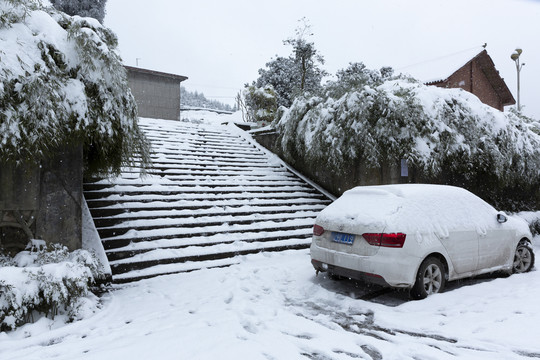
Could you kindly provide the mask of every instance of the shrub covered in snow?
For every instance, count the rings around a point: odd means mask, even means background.
[[[540,211],[523,211],[525,212],[521,212],[517,213],[517,215],[525,220],[529,225],[531,232],[534,235],[532,236],[536,236],[540,235]]]
[[[106,0],[50,0],[53,6],[62,11],[70,15],[79,15],[85,17],[92,17],[96,19],[102,24],[105,16]]]
[[[50,244],[48,248],[33,246],[30,250],[21,252],[13,258],[0,254],[0,331],[10,330],[25,323],[33,320],[34,315],[43,315],[54,318],[57,314],[66,316],[67,320],[76,320],[83,311],[95,305],[95,296],[90,292],[89,288],[98,278],[103,277],[96,258],[87,251],[79,250],[70,253],[64,245]],[[40,241],[33,243],[40,245]]]
[[[244,93],[247,110],[247,115],[248,121],[256,122],[262,126],[269,124],[274,120],[277,109],[277,97],[276,93],[271,85],[267,85],[263,87],[259,88],[253,85],[246,87]]]
[[[114,33],[94,19],[69,16],[33,0],[0,0],[0,160],[13,162],[26,161],[38,162],[61,146],[68,144],[83,144],[87,170],[100,173],[118,172],[121,166],[129,164],[134,153],[140,154],[144,163],[148,162],[148,145],[137,124],[137,108],[127,82],[127,75],[117,51],[117,39]]]
[[[466,187],[497,206],[512,210],[525,205],[529,207],[540,198],[538,190],[540,166],[540,137],[538,133],[538,123],[513,112],[503,113],[484,104],[475,96],[460,89],[446,89],[425,86],[413,80],[400,77],[389,78],[390,72],[383,69],[379,72],[368,70],[357,64],[352,64],[349,71],[341,71],[338,81],[327,84],[324,96],[297,99],[276,124],[280,136],[278,140],[287,161],[293,164],[299,158],[308,163],[317,164],[328,171],[345,176],[352,164],[362,163],[367,167],[376,169],[386,164],[396,164],[402,159],[406,159],[410,167],[416,169],[420,180],[427,182],[444,183]],[[508,201],[508,193],[518,197],[519,203]]]

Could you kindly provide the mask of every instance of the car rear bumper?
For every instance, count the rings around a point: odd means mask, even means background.
[[[317,260],[312,260],[312,265],[317,271],[326,272],[344,277],[362,281],[387,287],[391,287],[390,286],[381,275],[367,273],[355,270],[324,263]]]
[[[396,256],[390,252],[400,251],[400,249],[391,249],[381,248],[377,255],[371,256],[362,256],[338,252],[320,247],[313,243],[311,244],[311,254],[312,264],[316,270],[330,273],[363,281],[380,285],[398,288],[410,288],[414,285],[418,264],[420,259],[411,258],[407,256]]]

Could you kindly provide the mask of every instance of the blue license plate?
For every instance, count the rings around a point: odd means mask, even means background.
[[[351,234],[342,233],[336,232],[332,232],[331,235],[332,241],[335,242],[350,245],[352,245],[355,237],[355,235]]]

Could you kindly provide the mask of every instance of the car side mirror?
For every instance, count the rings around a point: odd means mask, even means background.
[[[497,213],[497,221],[500,223],[505,223],[507,221],[507,217],[504,215],[499,213],[498,215]]]

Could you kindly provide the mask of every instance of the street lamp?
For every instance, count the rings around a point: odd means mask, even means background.
[[[519,113],[521,111],[520,98],[520,72],[522,68],[525,64],[524,63],[520,63],[519,59],[522,52],[522,48],[516,48],[514,52],[511,55],[511,59],[515,62],[516,66],[517,74],[517,108]]]

